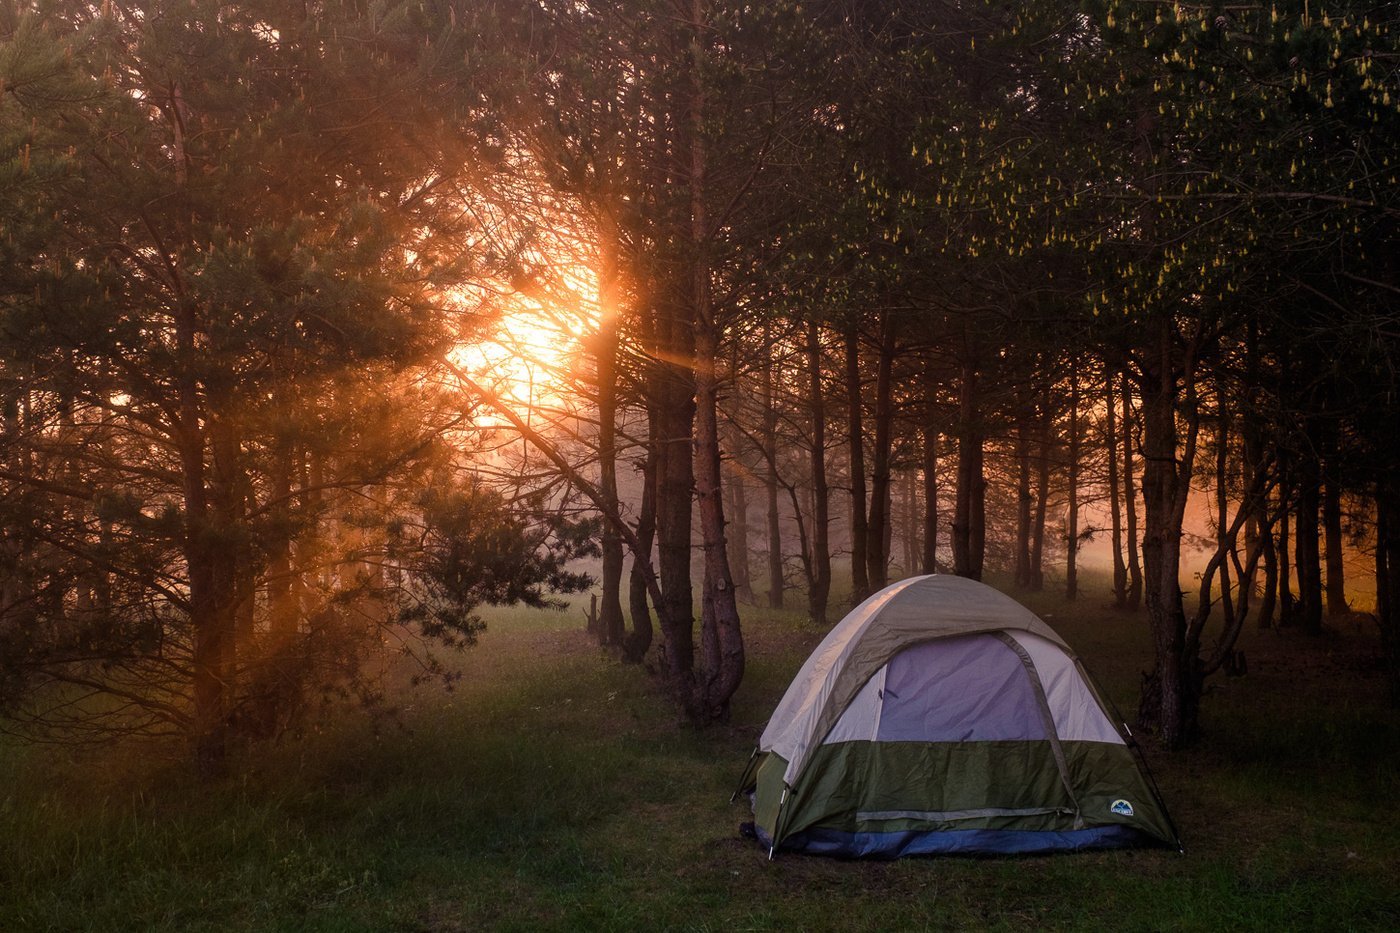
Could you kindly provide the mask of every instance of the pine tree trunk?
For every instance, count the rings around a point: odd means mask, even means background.
[[[1065,593],[1068,600],[1074,601],[1078,597],[1077,554],[1079,547],[1079,533],[1080,427],[1079,415],[1080,395],[1078,376],[1078,360],[1071,363],[1070,378],[1070,392],[1068,467],[1068,508],[1066,532],[1067,544]]]
[[[888,583],[889,544],[891,528],[891,452],[893,432],[892,372],[895,349],[895,327],[888,314],[883,314],[880,323],[881,338],[877,362],[875,425],[870,509],[866,551],[868,584],[872,590],[879,590]]]
[[[887,507],[881,551],[884,558],[884,571],[883,578],[887,585],[889,578],[889,569],[893,556],[892,548],[895,522],[894,493],[898,486],[897,476],[891,471],[888,489]]]
[[[704,87],[705,0],[691,0],[691,44],[692,55],[690,117],[691,286],[690,298],[696,323],[695,382],[696,395],[695,482],[701,525],[704,562],[701,641],[704,673],[698,705],[706,722],[727,721],[730,700],[742,679],[745,663],[744,648],[734,587],[728,563],[725,539],[719,435],[717,364],[722,327],[717,321],[711,295],[708,247],[710,235],[705,186],[708,167],[704,133],[706,94]]]
[[[257,613],[257,579],[251,574],[243,572],[239,574],[236,602],[233,647],[228,663],[233,673],[233,684],[242,684],[244,668],[247,662],[246,655],[252,646],[255,633]]]
[[[1292,590],[1291,542],[1292,538],[1291,506],[1293,477],[1290,459],[1285,450],[1279,450],[1278,457],[1280,511],[1278,523],[1278,535],[1276,552],[1278,560],[1278,597],[1279,623],[1281,627],[1291,626],[1295,621],[1295,602]]]
[[[651,560],[655,540],[659,459],[659,435],[655,407],[648,412],[648,441],[646,458],[642,468],[642,496],[638,511],[636,530],[637,548],[642,555],[634,554],[629,580],[629,607],[631,626],[624,645],[623,659],[630,663],[640,663],[650,648],[654,634],[653,623],[649,606],[647,581],[641,565]]]
[[[216,673],[220,681],[224,722],[219,728],[227,730],[227,718],[237,698],[240,607],[246,598],[251,609],[253,582],[247,571],[247,556],[242,546],[235,543],[246,526],[245,513],[249,488],[239,443],[230,420],[212,414],[205,420],[212,465],[208,475],[210,515],[214,523],[212,538],[223,543],[217,546],[215,561],[216,586],[219,603],[218,609],[219,647]]]
[[[1021,589],[1029,589],[1031,577],[1031,531],[1033,498],[1031,489],[1030,428],[1029,402],[1023,391],[1018,398],[1015,447],[1015,455],[1017,467],[1017,516],[1015,546],[1015,585]]]
[[[750,604],[754,603],[750,573],[748,544],[750,533],[748,510],[747,485],[745,479],[745,468],[736,455],[739,445],[737,438],[731,438],[731,465],[726,486],[728,494],[728,505],[727,512],[731,529],[727,536],[730,566],[734,579],[737,598]]]
[[[668,681],[681,703],[689,704],[694,650],[693,592],[691,578],[692,498],[694,485],[692,443],[695,416],[694,381],[691,365],[694,357],[693,326],[680,312],[673,314],[664,334],[666,355],[661,365],[661,394],[657,405],[658,425],[657,530],[660,581],[665,605],[658,608]]]
[[[762,440],[767,467],[765,479],[767,534],[768,604],[770,608],[781,609],[784,605],[784,567],[779,506],[779,483],[777,473],[777,427],[778,415],[774,399],[773,342],[770,330],[765,326],[764,337],[761,397],[763,406],[762,423]]]
[[[742,403],[743,388],[740,382],[739,342],[734,340],[731,344],[729,369],[734,383],[733,390],[736,397],[726,445],[729,455],[726,487],[727,503],[726,513],[731,527],[727,530],[727,543],[730,569],[734,579],[736,599],[751,605],[755,604],[749,561],[750,528],[748,510],[747,469],[739,453],[744,447],[737,425],[744,416]]]
[[[1040,415],[1040,427],[1038,441],[1039,455],[1036,491],[1036,506],[1033,524],[1029,584],[1032,591],[1041,591],[1044,587],[1044,546],[1051,464],[1051,414],[1048,399]]]
[[[598,330],[593,337],[597,378],[599,489],[610,514],[618,511],[616,420],[617,416],[617,388],[618,318],[620,299],[620,269],[616,227],[608,222],[599,232],[600,258],[598,293],[600,309]],[[601,576],[602,591],[598,617],[598,640],[604,645],[622,645],[624,637],[624,620],[621,603],[621,583],[624,559],[622,538],[611,522],[604,522],[601,538],[602,561]]]
[[[1299,491],[1295,530],[1295,566],[1298,585],[1298,619],[1305,633],[1315,636],[1322,632],[1323,598],[1319,549],[1320,476],[1316,459],[1308,455],[1300,464]]]
[[[725,536],[717,410],[718,392],[715,363],[719,347],[719,328],[713,323],[713,311],[709,303],[708,268],[696,272],[696,301],[699,307],[697,334],[696,396],[697,400],[695,459],[696,493],[701,526],[704,563],[701,640],[704,669],[700,707],[706,722],[727,721],[730,699],[742,680],[745,663],[744,647],[734,586],[728,563]]]
[[[1346,601],[1340,480],[1336,457],[1328,457],[1324,462],[1324,480],[1322,510],[1325,536],[1326,596],[1327,614],[1332,617],[1343,616],[1350,610]]]
[[[282,537],[274,543],[269,561],[267,580],[269,614],[270,656],[280,658],[288,651],[296,635],[299,614],[294,589],[290,534],[284,532]],[[273,453],[270,496],[276,504],[273,513],[276,527],[288,530],[291,492],[292,464],[292,449],[281,449]]]
[[[1264,415],[1248,402],[1255,392],[1262,392],[1259,325],[1258,318],[1250,318],[1246,330],[1246,369],[1245,380],[1246,402],[1240,410],[1240,432],[1243,448],[1243,478],[1247,487],[1255,487],[1259,470],[1268,468],[1265,462]],[[1257,543],[1263,567],[1264,577],[1260,602],[1256,615],[1256,627],[1261,630],[1272,628],[1277,600],[1278,566],[1274,543],[1273,521],[1269,495],[1261,494],[1246,526],[1246,550],[1251,552]],[[1252,568],[1240,583],[1252,593],[1257,585]]]
[[[811,418],[811,483],[813,523],[812,540],[813,577],[808,596],[810,618],[817,627],[826,627],[832,569],[829,548],[829,492],[825,454],[826,436],[826,413],[822,380],[822,352],[820,326],[813,321],[808,324],[807,347],[809,377],[809,407]]]
[[[1225,624],[1225,632],[1238,631],[1235,627],[1236,598],[1231,589],[1231,562],[1225,558],[1231,545],[1229,530],[1229,450],[1231,414],[1228,402],[1228,391],[1223,379],[1217,371],[1217,399],[1218,411],[1215,459],[1216,552],[1220,560],[1217,575],[1219,581],[1220,601]],[[1241,508],[1246,508],[1247,504],[1241,504]]]
[[[1123,559],[1123,527],[1118,466],[1119,462],[1119,435],[1116,424],[1116,401],[1114,391],[1115,374],[1108,372],[1106,379],[1106,429],[1105,446],[1107,451],[1111,534],[1113,589],[1115,607],[1121,610],[1127,608],[1128,587],[1126,566]]]
[[[226,511],[204,491],[204,504],[193,512],[195,530],[185,549],[189,575],[190,618],[194,634],[193,655],[193,677],[197,765],[203,775],[212,776],[223,771],[227,731],[227,716],[230,706],[236,631],[237,585],[237,559],[234,549],[217,543],[232,538]],[[191,500],[192,484],[187,481],[187,503],[198,500],[199,493]]]
[[[1135,438],[1131,388],[1126,369],[1122,376],[1123,415],[1122,424],[1123,452],[1123,473],[1128,583],[1126,606],[1129,610],[1136,610],[1141,604],[1144,585],[1143,572],[1140,562],[1140,551],[1143,546],[1138,534],[1137,510],[1134,471],[1134,448]]]
[[[919,564],[920,554],[920,543],[919,538],[920,518],[918,506],[917,479],[915,471],[910,471],[905,474],[903,485],[904,493],[903,554],[902,567],[904,576],[914,575]]]
[[[1257,615],[1256,624],[1260,630],[1267,630],[1274,627],[1279,588],[1279,563],[1272,528],[1266,527],[1261,530],[1262,538],[1260,545],[1265,574],[1263,591]]]
[[[983,568],[985,532],[984,518],[985,482],[983,474],[983,455],[976,366],[969,360],[964,361],[959,388],[958,444],[959,450],[955,512],[952,533],[954,571],[957,575],[980,580]]]
[[[850,471],[852,601],[859,602],[871,593],[867,569],[866,547],[867,542],[866,491],[862,413],[862,382],[859,361],[859,325],[853,320],[844,333],[845,385],[848,405],[847,436]]]
[[[923,374],[924,387],[923,464],[924,516],[922,542],[922,572],[928,574],[937,573],[938,497],[937,474],[938,459],[937,448],[940,431],[937,392],[937,381],[933,354],[931,352],[925,357]]]
[[[187,569],[189,613],[192,635],[192,680],[195,757],[200,774],[209,778],[223,771],[226,751],[226,696],[222,669],[228,627],[224,620],[232,612],[231,574],[227,566],[231,551],[216,544],[226,530],[219,527],[209,493],[206,464],[205,412],[192,367],[187,369],[178,386],[181,460],[185,526],[183,554]],[[196,318],[192,308],[182,307],[176,315],[176,346],[191,358],[195,355]]]
[[[1144,457],[1143,492],[1145,511],[1143,543],[1145,598],[1154,647],[1154,667],[1144,686],[1140,710],[1140,720],[1159,731],[1167,748],[1180,748],[1196,737],[1201,684],[1200,659],[1187,651],[1185,615],[1180,584],[1180,545],[1183,519],[1189,493],[1190,465],[1194,457],[1194,437],[1199,417],[1194,400],[1194,360],[1186,363],[1187,399],[1181,412],[1188,420],[1189,437],[1183,446],[1177,430],[1178,402],[1177,388],[1178,360],[1175,350],[1175,323],[1163,315],[1153,322],[1155,344],[1144,352],[1142,433]]]

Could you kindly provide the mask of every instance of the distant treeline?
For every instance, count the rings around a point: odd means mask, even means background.
[[[1397,436],[1400,83],[1395,4],[1286,2],[1266,7],[1144,3],[726,2],[682,0],[177,4],[7,3],[0,7],[0,532],[0,703],[22,727],[184,732],[216,763],[230,732],[275,731],[322,686],[378,700],[369,671],[386,637],[470,641],[480,602],[538,601],[588,584],[564,564],[581,553],[602,555],[596,635],[634,662],[649,654],[680,708],[697,723],[723,719],[745,668],[739,604],[759,591],[780,605],[794,556],[813,621],[830,622],[833,562],[846,559],[857,599],[886,584],[891,567],[979,576],[993,564],[1034,590],[1055,560],[1073,597],[1080,541],[1110,536],[1115,600],[1147,609],[1156,654],[1139,713],[1173,747],[1193,738],[1204,678],[1229,663],[1242,626],[1295,624],[1313,634],[1346,606],[1343,541],[1372,550],[1390,684],[1400,692],[1400,440]],[[497,338],[503,310],[522,306],[580,336],[566,359],[536,360],[550,378],[550,403],[524,410],[509,382],[466,366],[461,349]],[[1184,515],[1205,498],[1215,543],[1189,617],[1180,584]],[[501,473],[500,437],[519,437],[532,451]],[[766,539],[764,581],[750,579],[749,541]],[[619,472],[636,470],[641,495],[621,496]],[[1103,530],[1081,520],[1090,504],[1111,519]]]

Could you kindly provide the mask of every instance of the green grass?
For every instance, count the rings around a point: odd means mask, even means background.
[[[149,745],[84,752],[0,744],[0,930],[50,930],[573,930],[1026,929],[1391,929],[1400,926],[1400,819],[1400,717],[1383,707],[1373,633],[1347,630],[1316,641],[1249,632],[1250,676],[1217,682],[1205,701],[1206,737],[1190,752],[1150,757],[1189,852],[1131,851],[1014,859],[943,858],[869,864],[766,854],[735,833],[746,813],[728,797],[759,730],[796,668],[820,636],[795,614],[747,611],[750,665],[730,726],[699,732],[682,727],[646,676],[586,644],[578,614],[498,612],[480,644],[463,656],[464,680],[451,695],[424,689],[406,699],[405,731],[346,715],[310,737],[252,751],[233,778],[201,786],[178,760],[162,761]],[[1044,594],[1029,601],[1078,649],[1117,702],[1129,712],[1147,656],[1144,619],[1111,612],[1092,594],[1073,606]]]

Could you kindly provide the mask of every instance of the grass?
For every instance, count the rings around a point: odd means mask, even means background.
[[[1393,929],[1400,926],[1400,819],[1400,716],[1384,708],[1374,633],[1348,629],[1317,640],[1248,633],[1249,676],[1218,681],[1206,699],[1204,741],[1184,754],[1150,756],[1189,852],[1131,851],[1014,859],[949,858],[860,863],[787,856],[773,862],[735,830],[746,814],[727,800],[757,733],[799,664],[820,636],[795,614],[750,610],[745,616],[751,663],[730,726],[699,732],[681,727],[646,677],[587,644],[578,615],[499,611],[480,645],[463,655],[464,681],[452,695],[423,690],[409,698],[404,731],[345,716],[306,738],[255,750],[232,778],[212,786],[198,784],[179,761],[161,761],[147,745],[83,752],[0,744],[0,930],[564,930],[1025,929]],[[1084,657],[1118,704],[1130,710],[1146,657],[1145,621],[1106,609],[1091,595],[1072,605],[1045,594],[1030,600]]]

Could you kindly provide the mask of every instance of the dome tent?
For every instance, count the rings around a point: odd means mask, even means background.
[[[1020,853],[1180,843],[1159,795],[1084,670],[1063,640],[1031,611],[988,585],[956,576],[926,575],[894,583],[864,601],[836,625],[803,665],[773,714],[741,782],[740,791],[752,792],[756,834],[769,849],[846,856],[894,857],[936,853]]]

